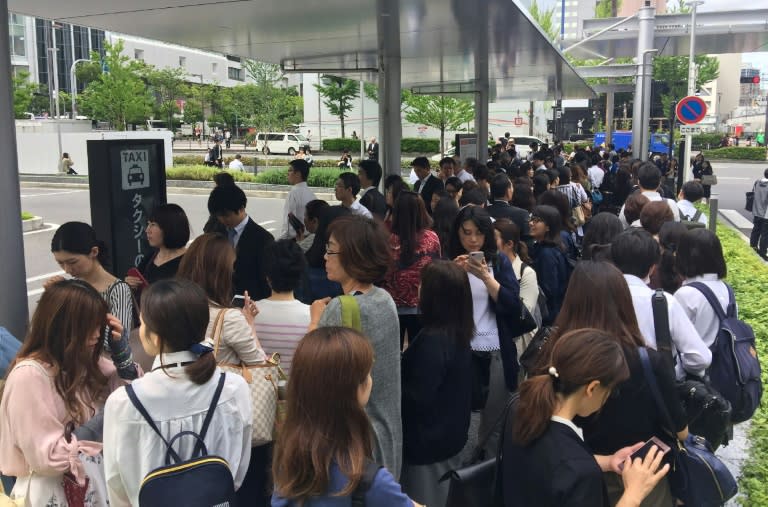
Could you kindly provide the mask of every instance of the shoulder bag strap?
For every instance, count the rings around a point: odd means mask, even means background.
[[[351,503],[352,507],[365,507],[366,503],[365,496],[370,489],[378,472],[383,467],[373,462],[366,463],[366,466],[363,475],[351,495]]]
[[[709,287],[705,284],[701,282],[693,282],[686,285],[696,289],[700,291],[705,297],[720,321],[724,320],[726,318],[726,314],[723,310],[719,300]],[[729,289],[730,292],[730,286]]]
[[[668,431],[676,438],[671,417],[663,400],[657,381],[655,373],[653,371],[646,347],[639,347],[638,351],[643,370],[645,377],[655,401],[657,407],[663,419]]]
[[[354,296],[346,295],[339,296],[341,307],[342,326],[345,327],[351,328],[359,332],[362,331],[360,311],[358,303]]]
[[[225,372],[221,372],[219,378],[218,384],[208,410],[201,430],[199,434],[199,439],[195,446],[192,457],[198,456],[203,449],[204,444],[203,442],[206,435],[215,410],[217,407],[224,385],[226,376]]]
[[[657,349],[665,354],[664,358],[672,357],[671,339],[667,300],[663,290],[657,288],[652,296],[652,307],[654,322],[654,328],[656,337]]]
[[[737,318],[737,310],[735,296],[734,292],[731,286],[727,283],[723,282],[728,290],[729,300],[728,308],[726,313],[727,317],[733,318]]]
[[[701,210],[697,210],[694,215],[692,219],[692,221],[697,221],[701,218],[702,214],[702,212]]]
[[[138,398],[131,384],[127,384],[125,388],[129,398],[133,405],[137,409],[144,419],[166,445],[168,454],[174,459],[176,463],[180,463],[182,461],[180,457],[161,433],[141,402]]]
[[[228,309],[223,307],[217,314],[214,324],[213,329],[212,340],[214,343],[214,356],[218,358],[219,347],[222,333],[225,314]]]

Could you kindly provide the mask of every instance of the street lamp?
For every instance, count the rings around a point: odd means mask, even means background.
[[[203,85],[204,87],[203,75],[200,73],[190,73],[189,76],[199,77],[201,86],[200,90],[201,108],[202,121],[201,140],[205,138],[205,123],[204,100],[204,94]]]
[[[70,68],[70,81],[72,85],[71,93],[72,105],[72,120],[77,119],[77,109],[76,105],[77,97],[77,81],[76,77],[75,68],[78,63],[87,62],[92,61],[88,59],[76,59],[72,64]]]
[[[690,0],[685,4],[691,7],[691,18],[690,41],[688,80],[688,86],[687,95],[691,96],[695,94],[696,71],[695,63],[694,59],[695,55],[695,40],[697,7],[703,4],[704,0]],[[683,166],[684,181],[690,180],[690,162],[692,143],[692,134],[686,134],[686,139]]]

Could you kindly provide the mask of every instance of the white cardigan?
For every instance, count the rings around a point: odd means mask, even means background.
[[[106,402],[104,426],[104,466],[110,503],[111,507],[138,506],[139,487],[144,477],[151,471],[165,464],[166,446],[133,405],[123,387],[112,393]],[[156,356],[152,371],[131,383],[137,396],[165,438],[169,440],[183,430],[200,431],[218,383],[221,370],[217,369],[211,379],[204,385],[197,385],[189,380],[182,367],[167,368],[167,373],[160,368],[160,358]],[[233,475],[236,490],[242,483],[250,461],[252,413],[249,387],[242,377],[227,373],[225,384],[205,439],[208,455],[217,455],[227,460]],[[190,459],[196,439],[189,437],[181,437],[174,446],[182,459]],[[189,351],[163,354],[163,364],[169,364],[195,360],[196,356]]]

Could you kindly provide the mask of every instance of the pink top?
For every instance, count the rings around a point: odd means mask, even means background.
[[[64,426],[70,419],[63,399],[54,388],[53,367],[35,360],[24,360],[19,363],[7,377],[0,407],[0,467],[4,475],[24,477],[33,472],[40,475],[53,476],[69,472],[80,482],[84,479],[82,463],[78,457],[79,451],[91,456],[100,453],[103,444],[89,441],[80,441],[73,435],[68,444],[64,437]],[[116,368],[108,358],[100,357],[99,368],[108,380],[109,392],[126,383],[117,376]],[[83,403],[83,410],[87,410],[87,405]]]

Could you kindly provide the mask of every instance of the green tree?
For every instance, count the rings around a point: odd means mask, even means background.
[[[668,89],[667,93],[661,93],[661,100],[665,116],[670,116],[672,103],[686,96],[688,88],[688,69],[689,56],[666,56],[655,58],[653,64],[653,79],[665,84]],[[719,74],[719,62],[717,58],[700,55],[694,58],[695,64],[698,68],[695,87],[700,88],[703,84],[718,78]]]
[[[441,156],[444,152],[445,130],[458,130],[464,124],[474,119],[474,104],[469,100],[443,96],[408,94],[406,101],[406,121],[430,126],[440,130],[440,144]]]
[[[341,133],[343,139],[345,136],[345,119],[348,113],[353,107],[352,101],[359,96],[359,82],[357,81],[335,76],[326,75],[321,78],[321,83],[315,84],[315,87],[323,99],[323,103],[333,115],[339,118],[341,125]]]
[[[284,80],[285,74],[279,65],[247,59],[242,61],[242,65],[248,75],[254,80],[256,85],[261,86],[269,86],[276,87]]]
[[[155,109],[158,117],[166,121],[170,130],[175,131],[174,115],[179,111],[177,101],[183,97],[187,88],[184,82],[185,72],[179,68],[170,68],[158,69],[152,66],[147,66],[144,71],[144,76],[151,90],[154,94],[156,101],[156,105]]]
[[[26,112],[31,112],[31,106],[35,97],[35,93],[39,92],[39,86],[29,80],[30,75],[27,71],[22,71],[12,77],[14,104],[14,113],[16,119],[20,119],[27,118]]]
[[[537,22],[542,31],[546,34],[550,41],[556,41],[558,38],[558,30],[554,23],[554,7],[547,9],[542,9],[536,0],[532,1],[529,11],[534,20]]]
[[[143,123],[151,111],[152,107],[152,99],[142,77],[143,63],[133,60],[121,54],[123,47],[123,41],[119,40],[115,45],[105,42],[105,54],[102,65],[103,71],[96,80],[90,82],[79,99],[79,106],[83,112],[95,119],[109,122],[112,127],[118,130],[125,130],[129,122]],[[98,62],[102,59],[97,52],[92,52],[91,59]]]
[[[621,8],[622,2],[621,0],[598,0],[598,1],[595,7],[595,18],[605,18],[616,17],[619,9]]]

